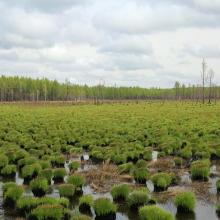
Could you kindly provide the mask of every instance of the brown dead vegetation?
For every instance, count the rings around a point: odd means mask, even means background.
[[[100,192],[108,192],[114,184],[119,183],[120,181],[120,177],[118,169],[116,165],[112,164],[108,161],[106,161],[106,162],[98,166],[97,167],[85,172],[83,172],[83,176],[84,174],[89,184],[95,191]]]

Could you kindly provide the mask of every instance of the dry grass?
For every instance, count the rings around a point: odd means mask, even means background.
[[[108,161],[101,165],[97,166],[97,168],[92,169],[87,172],[83,172],[83,176],[84,174],[89,184],[95,191],[100,192],[108,192],[114,184],[118,183],[120,180],[119,176],[119,172],[117,166],[112,164]]]

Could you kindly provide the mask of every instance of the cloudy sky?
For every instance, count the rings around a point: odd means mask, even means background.
[[[215,82],[220,84],[220,39],[220,0],[95,0],[0,0],[0,74],[30,76],[35,78],[47,77],[51,79],[56,79],[63,82],[67,79],[74,83],[93,85],[102,82],[108,85],[114,85],[150,87],[152,86],[171,87],[176,80],[186,84],[200,83],[201,74],[200,70],[202,57],[205,57],[209,67],[215,71]]]

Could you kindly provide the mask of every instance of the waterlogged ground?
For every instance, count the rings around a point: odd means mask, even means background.
[[[176,217],[176,220],[217,220],[219,219],[216,214],[216,210],[215,205],[220,199],[217,194],[215,185],[219,175],[220,175],[217,170],[220,170],[220,163],[215,161],[209,170],[215,175],[206,183],[196,182],[196,187],[191,180],[190,175],[187,171],[182,174],[180,184],[177,186],[169,187],[167,191],[159,193],[153,192],[153,185],[151,181],[147,181],[146,185],[152,194],[152,196],[158,200],[158,205],[173,213]],[[196,208],[194,214],[177,214],[176,208],[172,199],[172,195],[177,191],[181,191],[184,190],[193,191],[197,192],[197,203]],[[2,186],[4,182],[11,181],[15,181],[19,185],[23,185],[23,179],[16,172],[16,177],[13,179],[6,179],[0,178],[0,219],[11,220],[17,219],[16,213],[9,209],[4,209],[3,204]],[[116,220],[139,220],[138,214],[128,209],[125,204],[121,203],[118,206],[118,211],[116,215]],[[112,199],[110,192],[102,193],[98,193],[88,185],[83,187],[83,195],[92,194],[94,198],[104,197]],[[86,164],[82,165],[79,169],[79,171],[83,172],[97,167],[97,165],[92,163],[88,160]],[[47,196],[51,197],[60,198],[59,193],[52,181],[52,186]],[[70,200],[70,205],[72,210],[77,210],[78,206],[78,201],[79,197],[75,197],[71,202]],[[152,157],[153,161],[157,161],[158,152],[153,150]],[[34,196],[27,185],[26,187],[25,194],[30,196]],[[95,220],[95,214],[92,209],[91,217]],[[68,161],[65,165],[66,170],[68,171]],[[74,158],[73,160],[78,160],[81,158]],[[134,181],[131,185],[135,185]],[[85,157],[88,157],[87,153]],[[201,190],[201,192],[197,190]]]

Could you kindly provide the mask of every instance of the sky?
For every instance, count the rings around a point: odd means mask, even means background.
[[[101,83],[109,86],[113,85],[149,87],[172,87],[176,81],[186,84],[201,84],[201,66],[202,58],[206,58],[207,72],[212,68],[215,74],[214,83],[220,84],[220,40],[220,0],[85,0],[0,0],[0,74],[10,76],[16,75],[37,78],[45,77],[63,82],[68,79],[71,83],[94,85]]]

